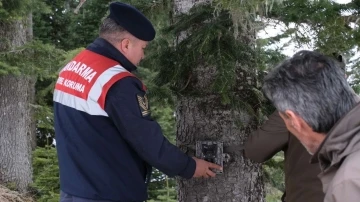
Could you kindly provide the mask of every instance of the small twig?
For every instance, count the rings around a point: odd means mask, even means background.
[[[192,77],[192,75],[191,73],[187,81],[187,82],[183,88],[178,91],[181,92],[186,89],[189,84]]]
[[[86,1],[87,0],[80,0],[80,2],[74,11],[75,14],[78,14],[79,10]]]
[[[5,55],[11,53],[16,53],[21,52],[25,50],[25,48],[21,48],[23,49],[17,49],[5,52],[0,52],[0,55]]]

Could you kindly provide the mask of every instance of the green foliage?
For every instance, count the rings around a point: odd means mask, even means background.
[[[17,187],[15,182],[7,182],[9,183],[5,183],[5,187],[9,189],[9,190],[16,191],[17,191]]]
[[[175,200],[177,196],[176,189],[175,191],[176,184],[175,180],[171,178],[168,178],[167,176],[160,172],[156,169],[155,168],[152,174],[152,178],[151,182],[149,186],[149,193],[148,191],[149,197],[149,202],[176,202],[176,200]]]
[[[19,69],[18,68],[18,67],[10,65],[8,63],[0,61],[0,75],[5,75],[11,73],[15,75],[19,75],[20,73]]]
[[[285,190],[284,171],[283,173],[284,167],[284,154],[283,152],[279,152],[279,153],[269,160],[263,165],[264,169],[265,176],[266,182],[271,184],[271,185],[279,190],[284,192]]]
[[[244,67],[249,66],[254,64],[254,51],[247,45],[242,43],[234,37],[234,32],[231,19],[229,13],[224,10],[215,12],[214,8],[208,4],[204,4],[192,8],[188,14],[182,14],[178,16],[175,24],[163,30],[165,33],[174,36],[184,35],[187,32],[187,37],[179,42],[176,47],[169,44],[161,52],[157,57],[159,61],[159,74],[155,81],[159,85],[170,84],[171,89],[178,93],[190,93],[195,91],[195,89],[187,89],[187,92],[183,91],[187,86],[195,67],[199,67],[216,66],[218,74],[212,87],[214,91],[227,97],[229,92],[234,88],[236,74],[235,73],[236,63],[238,62]],[[242,60],[238,61],[240,57]]]
[[[348,71],[348,75],[351,75],[350,79],[350,81],[351,79],[350,84],[354,90],[359,96],[360,94],[360,70],[359,66],[357,66],[354,68],[349,72]]]
[[[54,202],[59,200],[60,187],[59,182],[59,171],[57,157],[56,153],[56,149],[52,147],[47,146],[42,148],[38,147],[33,154],[34,184],[33,182],[32,188],[36,190],[37,194],[36,195],[38,202]],[[176,192],[175,188],[176,184],[175,180],[167,177],[167,176],[155,169],[154,169],[152,174],[152,178],[151,182],[149,186],[149,197],[150,201],[163,202],[169,202],[176,201]]]
[[[171,1],[165,0],[156,0],[152,1],[146,0],[125,0],[121,2],[132,4],[130,5],[132,5],[142,12],[146,17],[148,17],[155,27],[163,27],[162,25],[170,23],[169,22],[169,15],[171,11]]]
[[[299,43],[309,43],[312,36],[316,35],[315,42],[315,48],[326,54],[330,54],[333,52],[345,52],[349,50],[349,48],[357,44],[354,37],[354,33],[358,33],[359,30],[351,29],[349,25],[350,21],[340,14],[345,11],[347,11],[353,7],[351,5],[339,4],[332,1],[323,0],[321,1],[313,1],[299,0],[297,1],[284,1],[273,9],[270,16],[275,16],[288,25],[292,22],[297,24],[295,28],[301,28],[301,23],[307,23],[313,33],[310,33],[308,29],[301,31],[298,29],[296,31],[295,39]]]
[[[4,52],[0,52],[0,73],[3,74],[32,74],[39,75],[40,77],[48,75],[50,71],[51,72],[58,67],[58,63],[62,58],[63,51],[55,48],[54,46],[42,43],[34,40],[22,46],[10,51]]]
[[[258,59],[259,60],[258,63],[257,61],[259,74],[264,74],[262,75],[258,75],[259,80],[261,83],[263,79],[266,74],[266,71],[268,71],[275,67],[277,65],[287,57],[279,51],[281,50],[274,50],[262,48],[259,51],[258,49],[259,54]],[[261,40],[258,40],[260,47],[262,47],[265,45],[261,45]]]
[[[36,111],[37,129],[37,145],[41,147],[48,145],[52,142],[52,138],[54,137],[54,129],[53,110],[52,106],[53,102],[53,91],[58,74],[59,71],[77,54],[85,48],[79,48],[66,52],[62,52],[61,57],[58,57],[56,63],[54,60],[53,68],[47,70],[46,74],[42,74],[38,79],[36,85],[36,104],[34,107]]]
[[[49,43],[53,44],[57,47],[66,50],[71,50],[80,47],[85,47],[95,39],[98,35],[98,30],[102,19],[108,16],[108,6],[111,0],[96,0],[86,1],[81,8],[78,15],[73,12],[79,1],[73,0],[66,0],[65,2],[62,0],[43,0],[51,12],[41,13],[34,13],[34,36],[45,43]],[[155,21],[154,26],[156,27],[161,26],[165,23],[164,18],[169,8],[168,1],[157,1],[135,0],[126,0],[121,2],[130,3],[135,6],[153,21]]]
[[[158,86],[154,83],[155,77],[156,79],[157,72],[153,70],[155,68],[147,68],[140,66],[137,68],[137,72],[135,72],[135,73],[139,79],[140,78],[147,88],[147,93],[149,96],[151,104],[151,106],[156,105],[158,104],[159,106],[163,104],[168,105],[168,104],[172,105],[174,100],[173,95],[171,91],[167,85],[162,86]],[[146,63],[145,61],[145,65],[147,65]]]
[[[0,0],[0,22],[7,22],[19,19],[29,14],[29,11],[45,13],[50,11],[49,10],[47,6],[46,6],[42,0]]]
[[[174,111],[173,107],[167,104],[168,105],[161,105],[160,103],[158,104],[152,104],[152,110],[151,108],[152,113],[152,117],[159,123],[162,129],[162,131],[164,135],[168,140],[174,144],[175,144],[175,120]]]
[[[264,175],[266,192],[266,201],[273,202],[280,202],[280,199],[283,194],[285,190],[285,183],[284,162],[284,153],[282,152],[278,152],[274,157],[263,164]]]
[[[34,182],[32,186],[38,191],[37,200],[39,202],[58,202],[60,197],[59,170],[56,149],[52,147],[48,147],[40,148],[38,147],[33,153],[33,170]]]
[[[34,13],[34,37],[44,42],[53,44],[57,47],[66,50],[72,50],[81,47],[85,47],[97,37],[100,23],[102,18],[105,17],[108,9],[108,5],[111,0],[96,0],[86,1],[77,16],[73,11],[80,1],[72,0],[66,0],[65,2],[62,0],[43,0],[50,9],[52,11],[48,13]]]

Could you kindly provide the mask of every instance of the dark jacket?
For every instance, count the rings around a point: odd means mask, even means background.
[[[312,162],[319,162],[322,171],[319,176],[323,184],[325,195],[325,202],[356,202],[360,201],[360,103],[340,120],[335,125],[328,134],[326,138],[313,157]]]
[[[285,182],[286,196],[285,201],[290,202],[323,202],[324,196],[321,183],[317,176],[320,172],[319,164],[310,164],[311,156],[297,138],[288,131],[284,122],[276,110],[264,124],[249,137],[245,145],[245,156],[256,162],[262,163],[270,159],[277,153],[284,150],[285,156]]]
[[[159,124],[151,118],[144,86],[141,81],[130,73],[136,69],[118,50],[105,40],[99,38],[86,49],[73,59],[82,62],[76,67],[67,66],[67,72],[60,73],[69,78],[58,80],[57,86],[54,92],[54,106],[56,145],[58,153],[60,172],[60,187],[62,191],[70,195],[86,199],[126,202],[134,202],[147,200],[146,176],[151,170],[151,165],[170,176],[180,176],[186,178],[191,178],[195,171],[195,161],[169,142],[163,135]],[[124,78],[116,76],[108,82],[104,73],[91,75],[94,71],[85,67],[101,71],[107,71],[110,75],[115,73],[107,70],[118,71]],[[103,85],[97,93],[90,84],[96,80],[96,84]],[[95,93],[100,95],[99,99],[90,96]],[[102,83],[97,81],[101,78],[103,79]],[[82,95],[89,90],[88,95]],[[109,64],[106,69],[104,63]]]

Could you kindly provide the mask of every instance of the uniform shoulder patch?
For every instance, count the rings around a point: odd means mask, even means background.
[[[146,94],[144,95],[137,94],[137,98],[141,113],[143,117],[149,116],[150,112],[149,102]]]

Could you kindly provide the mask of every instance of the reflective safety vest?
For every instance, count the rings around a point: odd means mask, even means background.
[[[159,124],[150,117],[144,85],[128,71],[134,68],[126,58],[115,50],[111,52],[112,47],[105,44],[99,44],[99,47],[82,51],[60,71],[54,94],[54,119],[56,146],[59,163],[60,179],[60,190],[70,195],[85,199],[104,201],[112,201],[135,202],[144,201],[148,198],[146,181],[150,180],[151,165],[155,166],[160,170],[170,176],[178,175],[189,179],[193,176],[196,166],[196,162],[173,145],[163,136]],[[116,61],[109,59],[109,55],[113,55]]]
[[[122,132],[114,123],[111,117],[113,111],[106,111],[106,95],[110,93],[112,86],[119,88],[116,84],[124,78],[128,81],[135,79],[136,89],[140,83],[140,90],[145,90],[145,86],[130,72],[118,62],[90,50],[85,50],[76,55],[60,72],[55,87],[53,99],[54,103],[54,118],[56,145],[60,171],[60,187],[62,191],[71,195],[86,199],[113,201],[145,201],[147,196],[145,180],[147,174],[151,171],[150,167],[131,147],[123,136]],[[137,104],[134,96],[134,103],[121,102],[121,105],[125,107],[132,104]],[[125,79],[122,88],[127,88]]]
[[[134,75],[121,66],[118,62],[88,50],[85,50],[80,53],[61,70],[57,81],[55,87],[53,99],[54,101],[77,110],[85,112],[91,115],[109,116],[104,110],[106,95],[111,86],[120,79],[131,76],[131,77],[135,77]],[[147,88],[143,85],[144,92]]]

